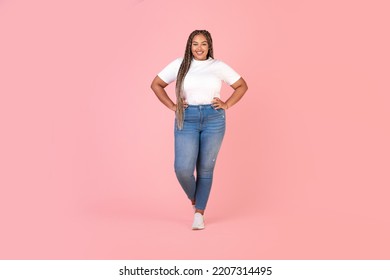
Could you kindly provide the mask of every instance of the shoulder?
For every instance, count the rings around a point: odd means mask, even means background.
[[[175,71],[177,72],[180,67],[181,64],[183,60],[184,59],[179,57],[171,61],[166,65],[162,71],[163,72],[167,72],[171,71],[175,72]]]
[[[169,64],[176,72],[179,69],[182,63],[183,59],[182,57],[179,57],[175,59]]]
[[[228,64],[221,60],[215,60],[214,65],[215,72],[219,77],[230,85],[231,85],[235,82],[240,78],[240,75],[231,67]]]
[[[222,60],[218,59],[213,59],[213,65],[216,65],[214,66],[222,68],[229,67],[229,65]]]
[[[167,67],[176,67],[180,66],[183,60],[183,59],[184,58],[181,57],[177,58],[171,61],[167,64]]]
[[[181,63],[183,59],[181,58],[176,58],[163,68],[158,74],[159,77],[165,82],[169,84],[171,82],[175,80],[180,67]]]
[[[173,63],[179,64],[180,65],[182,63],[183,59],[183,57],[179,57],[175,59],[174,58]]]
[[[224,71],[232,69],[232,67],[230,67],[227,63],[222,60],[217,59],[213,59],[213,67],[214,67],[219,70]]]

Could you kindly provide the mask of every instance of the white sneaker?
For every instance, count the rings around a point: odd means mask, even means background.
[[[202,214],[197,212],[194,215],[194,219],[192,227],[193,230],[200,230],[205,228],[204,222],[204,218]]]

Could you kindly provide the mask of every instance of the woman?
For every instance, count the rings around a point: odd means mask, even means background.
[[[247,85],[243,78],[224,62],[214,59],[211,34],[205,30],[195,30],[190,35],[187,41],[184,58],[178,58],[165,67],[153,80],[151,87],[158,98],[164,105],[176,113],[174,134],[175,138],[175,160],[174,165],[177,178],[187,196],[191,201],[195,211],[192,229],[204,229],[204,213],[211,189],[214,168],[216,160],[225,132],[225,111],[237,103],[247,91]],[[221,81],[228,83],[235,90],[225,102],[220,99]],[[168,96],[164,88],[176,79],[176,105]],[[196,168],[196,177],[193,175]]]

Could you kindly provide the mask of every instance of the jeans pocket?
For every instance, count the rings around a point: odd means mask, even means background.
[[[216,109],[216,110],[218,113],[219,114],[223,116],[225,116],[225,110],[223,109]]]
[[[209,117],[210,120],[219,119],[224,119],[225,117],[225,110],[223,109],[213,109],[213,113],[210,114]]]

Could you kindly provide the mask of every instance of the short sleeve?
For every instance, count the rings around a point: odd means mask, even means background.
[[[169,84],[174,81],[176,80],[179,68],[183,59],[181,58],[177,58],[166,66],[166,67],[159,72],[158,75],[165,83]]]
[[[218,70],[221,79],[229,85],[231,85],[233,84],[241,78],[241,74],[240,76],[235,70],[225,63],[221,61],[219,61],[219,72]]]

